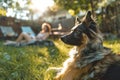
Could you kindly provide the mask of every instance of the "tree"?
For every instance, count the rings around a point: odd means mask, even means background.
[[[0,5],[1,3],[0,8],[1,8],[5,10],[7,12],[9,12],[9,10],[12,10],[14,14],[13,15],[12,17],[17,17],[19,15],[21,17],[25,16],[25,14],[26,14],[27,17],[28,13],[25,13],[26,11],[30,12],[28,7],[29,7],[30,2],[31,4],[31,0],[0,0]],[[25,2],[22,4],[21,6],[21,2]],[[24,3],[24,7],[23,5]],[[24,13],[24,16],[23,14]]]
[[[6,16],[6,10],[2,8],[0,8],[0,16]]]
[[[56,4],[69,11],[69,10],[73,10],[75,14],[74,15],[78,14],[81,10],[82,11],[92,10],[93,13],[96,13],[94,11],[98,10],[99,6],[98,4],[103,2],[105,0],[53,0],[57,3]]]
[[[105,32],[116,33],[120,35],[120,30],[118,29],[120,29],[119,25],[120,21],[119,15],[120,11],[119,8],[120,8],[119,4],[120,6],[120,1],[118,0],[54,0],[57,5],[60,6],[65,9],[71,13],[73,14],[71,15],[76,15],[80,13],[78,12],[84,11],[91,10],[96,18],[96,12],[97,14],[97,20],[98,18],[97,22],[99,22],[101,30],[101,31]]]

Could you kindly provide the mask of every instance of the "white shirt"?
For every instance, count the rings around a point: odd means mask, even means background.
[[[48,39],[49,33],[40,33],[36,36],[36,40],[41,41],[46,39],[47,37]]]

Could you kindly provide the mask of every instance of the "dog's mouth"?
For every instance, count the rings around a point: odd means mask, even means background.
[[[82,43],[81,44],[82,41],[77,39],[73,37],[71,37],[67,35],[63,36],[62,35],[61,39],[65,44],[77,46],[81,45]]]

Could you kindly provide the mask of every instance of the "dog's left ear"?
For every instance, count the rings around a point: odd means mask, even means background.
[[[78,16],[76,16],[75,21],[75,25],[82,23],[81,22]]]
[[[85,17],[85,20],[88,22],[92,20],[91,15],[92,17],[92,12],[90,11],[88,11]]]

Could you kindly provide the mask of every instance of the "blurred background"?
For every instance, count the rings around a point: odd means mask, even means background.
[[[82,19],[83,16],[85,15],[86,11],[91,10],[93,14],[94,18],[95,17],[99,27],[102,32],[105,36],[105,37],[109,37],[108,36],[112,38],[120,37],[120,0],[0,0],[0,25],[3,26],[12,26],[15,31],[19,34],[21,33],[20,27],[24,25],[26,25],[31,26],[33,30],[37,33],[39,32],[39,28],[43,22],[47,22],[51,24],[52,28],[56,28],[59,27],[60,24],[64,30],[65,31],[67,31],[71,29],[72,26],[73,28],[75,21],[75,17],[78,16]],[[1,34],[0,34],[1,37],[3,35]]]
[[[117,54],[120,55],[120,4],[120,0],[0,0],[0,80],[51,80],[55,77],[56,73],[55,71],[51,71],[47,73],[48,68],[53,67],[61,67],[63,62],[68,58],[68,52],[72,47],[72,46],[64,44],[59,38],[60,36],[65,34],[70,31],[70,29],[74,26],[75,22],[75,16],[79,16],[81,20],[82,18],[88,10],[92,11],[93,15],[96,19],[98,26],[103,34],[105,39],[103,43],[104,46],[112,49],[113,53],[113,54]],[[31,27],[33,31],[34,31],[37,35],[41,28],[41,24],[43,23],[46,22],[50,24],[52,28],[52,33],[50,36],[50,41],[52,41],[53,45],[49,47],[49,44],[45,45],[43,41],[43,45],[38,45],[34,46],[34,45],[20,47],[8,46],[4,46],[3,44],[6,40],[15,40],[18,35],[22,32],[21,27],[23,26],[27,26]],[[9,37],[5,38],[3,33],[6,32],[5,34],[6,36],[6,33],[11,36],[14,30],[17,34],[14,39],[13,37],[9,39],[8,39]],[[2,31],[3,27],[4,28],[6,29]],[[10,27],[14,28],[12,30]],[[10,30],[7,29],[9,28]],[[31,30],[26,30],[29,31]]]

